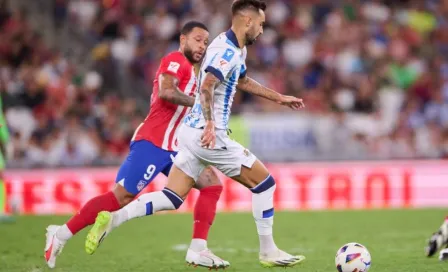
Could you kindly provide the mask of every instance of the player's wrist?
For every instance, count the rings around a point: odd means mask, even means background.
[[[285,96],[281,94],[278,94],[278,95],[275,100],[276,103],[281,104],[284,102],[284,98]]]

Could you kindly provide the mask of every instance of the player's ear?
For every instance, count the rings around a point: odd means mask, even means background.
[[[187,39],[186,35],[182,35],[184,34],[180,35],[180,45],[183,46],[185,45]]]
[[[246,16],[246,27],[250,27],[252,25],[253,21],[254,20],[250,17],[252,16]]]

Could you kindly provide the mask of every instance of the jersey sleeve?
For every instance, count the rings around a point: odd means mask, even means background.
[[[169,74],[175,77],[180,81],[185,75],[185,60],[181,58],[174,55],[169,55],[171,56],[164,57],[161,61],[159,72],[161,74]]]
[[[243,60],[244,60],[242,64],[241,63],[240,75],[239,77],[240,79],[246,77],[247,73],[247,71],[246,60],[245,62],[247,55],[247,50],[248,49],[244,48],[243,53]]]
[[[241,73],[240,71],[240,77],[238,78],[242,78],[246,77],[247,73],[247,68],[245,63],[244,62],[241,66],[241,71],[240,69]]]
[[[211,58],[206,66],[205,71],[211,73],[221,81],[223,81],[228,75],[235,67],[238,63],[236,52],[233,48],[226,47],[224,48],[218,48],[210,50],[209,54],[210,54]]]

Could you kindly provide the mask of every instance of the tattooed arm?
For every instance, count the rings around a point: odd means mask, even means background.
[[[279,103],[281,100],[282,95],[279,93],[262,85],[253,79],[247,76],[242,78],[238,81],[238,83],[237,88],[241,90],[252,94],[258,96],[262,97],[275,102]]]
[[[287,106],[295,110],[305,107],[304,106],[302,99],[296,98],[292,96],[286,96],[279,93],[262,85],[253,79],[247,76],[239,79],[237,87],[239,89],[257,96],[262,97],[282,105]]]
[[[200,89],[200,98],[202,113],[206,122],[203,133],[201,139],[201,145],[206,148],[214,149],[216,139],[214,117],[214,90],[216,86],[220,81],[218,78],[211,73],[207,73],[203,82]]]
[[[206,121],[214,121],[214,90],[217,84],[221,81],[215,76],[211,73],[207,73],[203,82],[200,89],[200,99],[202,110],[203,115]]]
[[[158,95],[161,99],[165,100],[174,104],[190,107],[194,106],[194,98],[189,96],[185,94],[178,88],[178,84],[179,84],[178,80],[175,76],[168,74],[160,74],[159,77],[159,91]]]

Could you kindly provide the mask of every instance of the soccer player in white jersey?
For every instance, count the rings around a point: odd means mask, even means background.
[[[274,214],[273,199],[276,186],[275,181],[266,168],[255,156],[242,146],[229,138],[227,134],[230,111],[234,95],[237,89],[262,97],[297,110],[304,106],[302,100],[294,97],[282,95],[261,85],[246,75],[245,59],[247,54],[246,46],[254,43],[257,37],[263,33],[266,4],[260,0],[235,0],[232,5],[232,26],[230,30],[221,34],[209,45],[201,68],[199,92],[196,96],[195,104],[186,118],[179,134],[179,152],[174,161],[174,165],[169,174],[167,184],[163,191],[144,194],[124,208],[111,214],[109,222],[99,220],[94,224],[95,236],[106,237],[112,229],[133,218],[145,216],[148,204],[153,208],[153,213],[164,210],[173,210],[179,208],[203,170],[210,165],[214,166],[224,174],[252,190],[252,208],[259,237],[260,247],[259,260],[264,267],[272,267],[279,266],[284,267],[296,265],[304,260],[305,256],[293,256],[279,249],[273,240],[273,218]]]

